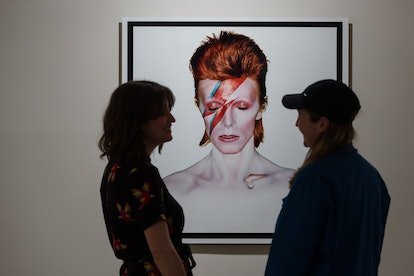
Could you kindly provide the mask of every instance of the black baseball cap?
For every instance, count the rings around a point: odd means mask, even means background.
[[[327,118],[331,121],[340,124],[344,124],[351,123],[361,107],[358,98],[351,88],[350,88],[342,82],[330,79],[318,81],[309,86],[300,94],[291,94],[285,95],[282,99],[283,106],[289,109],[307,109]]]

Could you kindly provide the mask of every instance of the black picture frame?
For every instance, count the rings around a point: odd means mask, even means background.
[[[158,51],[152,48],[171,50],[170,42],[162,32],[169,34],[174,31],[181,30],[198,29],[206,35],[211,35],[211,28],[219,30],[256,30],[261,33],[269,31],[270,35],[272,30],[282,30],[287,32],[283,40],[289,39],[289,31],[295,32],[299,30],[306,36],[310,36],[303,41],[310,40],[316,33],[315,44],[315,49],[307,49],[300,39],[292,45],[303,47],[303,53],[314,51],[323,56],[325,52],[329,52],[331,56],[326,66],[318,63],[316,56],[313,67],[307,68],[301,75],[302,79],[296,80],[293,69],[290,77],[286,77],[286,87],[278,89],[278,97],[289,92],[298,93],[312,82],[322,78],[333,78],[349,84],[349,26],[347,18],[283,19],[212,19],[142,18],[124,18],[122,22],[122,82],[138,79],[151,79],[162,83],[170,87],[174,91],[188,90],[193,88],[188,68],[182,67],[182,69],[169,71],[181,71],[187,85],[184,89],[175,86],[179,81],[180,76],[169,79],[154,72],[165,63],[169,64],[173,62],[164,59],[156,59]],[[235,226],[235,231],[225,231],[221,232],[213,231],[186,231],[182,234],[188,243],[269,244],[274,229],[268,227],[262,231],[251,232],[239,231]],[[163,163],[165,152],[160,158],[153,158],[163,177],[174,170],[165,168],[172,163],[177,163],[170,158]],[[296,150],[293,145],[290,151],[297,157],[286,166],[297,168],[303,159],[307,149]],[[293,134],[294,126],[290,126],[291,130],[287,130],[294,139],[297,148],[300,147],[301,137],[299,133]],[[148,47],[137,47],[137,40],[147,40],[154,39],[155,43],[148,43]],[[155,59],[149,57],[146,65],[136,61],[137,53],[143,57],[154,56]],[[137,30],[145,30],[147,35],[141,39],[137,34]],[[183,30],[176,40],[185,40],[187,34]],[[279,68],[287,68],[287,65],[271,61]],[[329,51],[319,49],[320,45],[329,45]],[[142,73],[143,67],[150,67],[148,74]],[[296,113],[286,119],[295,120]],[[193,52],[189,51],[188,55],[183,58],[187,60]],[[312,69],[321,69],[320,73],[315,73]],[[271,218],[275,222],[278,214]],[[201,42],[202,37],[198,37],[196,41]],[[293,62],[300,65],[302,60]],[[273,104],[278,101],[276,95]],[[321,39],[327,39],[326,44]],[[325,67],[330,67],[325,73]],[[301,37],[295,33],[294,37]],[[198,46],[194,44],[193,50]],[[284,70],[279,70],[279,75]],[[304,65],[308,64],[303,60]],[[190,107],[194,109],[194,104]],[[291,88],[290,83],[294,84]]]

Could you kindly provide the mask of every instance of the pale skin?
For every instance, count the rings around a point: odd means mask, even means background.
[[[269,216],[274,218],[278,201],[274,199],[275,195],[286,195],[288,191],[288,182],[294,170],[281,167],[262,156],[254,147],[254,138],[253,134],[255,121],[262,117],[262,111],[259,103],[256,83],[247,77],[234,91],[222,91],[222,97],[212,95],[212,91],[218,82],[214,80],[204,80],[199,82],[198,97],[200,111],[204,116],[205,126],[211,142],[211,150],[209,154],[193,165],[181,171],[171,174],[163,179],[176,199],[182,204],[186,211],[186,218],[199,228],[197,222],[200,217],[210,216],[212,208],[221,212],[214,212],[217,220],[228,219],[230,215],[234,221],[240,220],[240,225],[245,225],[243,214],[251,214],[258,217],[266,217],[265,211],[269,211]],[[227,108],[222,116],[220,121],[216,122],[214,120],[224,108]],[[269,220],[269,230],[273,231],[274,223]],[[201,225],[199,231],[203,230]],[[248,230],[257,231],[252,228]]]
[[[171,276],[184,276],[186,273],[182,262],[170,239],[168,226],[166,220],[160,220],[147,228],[144,232],[147,242],[155,263],[162,275]],[[175,119],[171,113],[167,103],[166,105],[166,109],[163,115],[147,122],[143,127],[144,133],[146,136],[145,142],[148,155],[150,155],[157,146],[172,139],[171,130],[171,126]]]
[[[252,137],[240,153],[223,155],[218,149],[213,146],[211,151],[208,155],[198,162],[185,170],[175,173],[165,178],[164,181],[173,186],[175,182],[174,191],[187,194],[198,188],[205,190],[215,190],[219,189],[233,191],[238,190],[247,192],[249,190],[245,179],[250,175],[245,173],[248,171],[254,174],[266,176],[256,180],[255,190],[259,190],[270,191],[267,189],[272,188],[272,184],[281,180],[290,178],[292,171],[278,166],[261,155],[255,150]]]

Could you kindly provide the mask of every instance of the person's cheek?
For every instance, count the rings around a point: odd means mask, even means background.
[[[256,116],[254,110],[238,110],[235,115],[234,118],[235,121],[238,122],[239,125],[247,125],[254,124],[255,118]]]
[[[212,115],[208,116],[203,117],[205,126],[206,133],[208,134],[210,133],[211,125]]]

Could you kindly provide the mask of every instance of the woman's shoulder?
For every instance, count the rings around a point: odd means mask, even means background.
[[[134,177],[146,177],[151,176],[155,174],[159,174],[157,168],[150,163],[140,162],[136,162],[134,163],[126,164],[122,164],[123,169],[127,172],[129,176]]]

